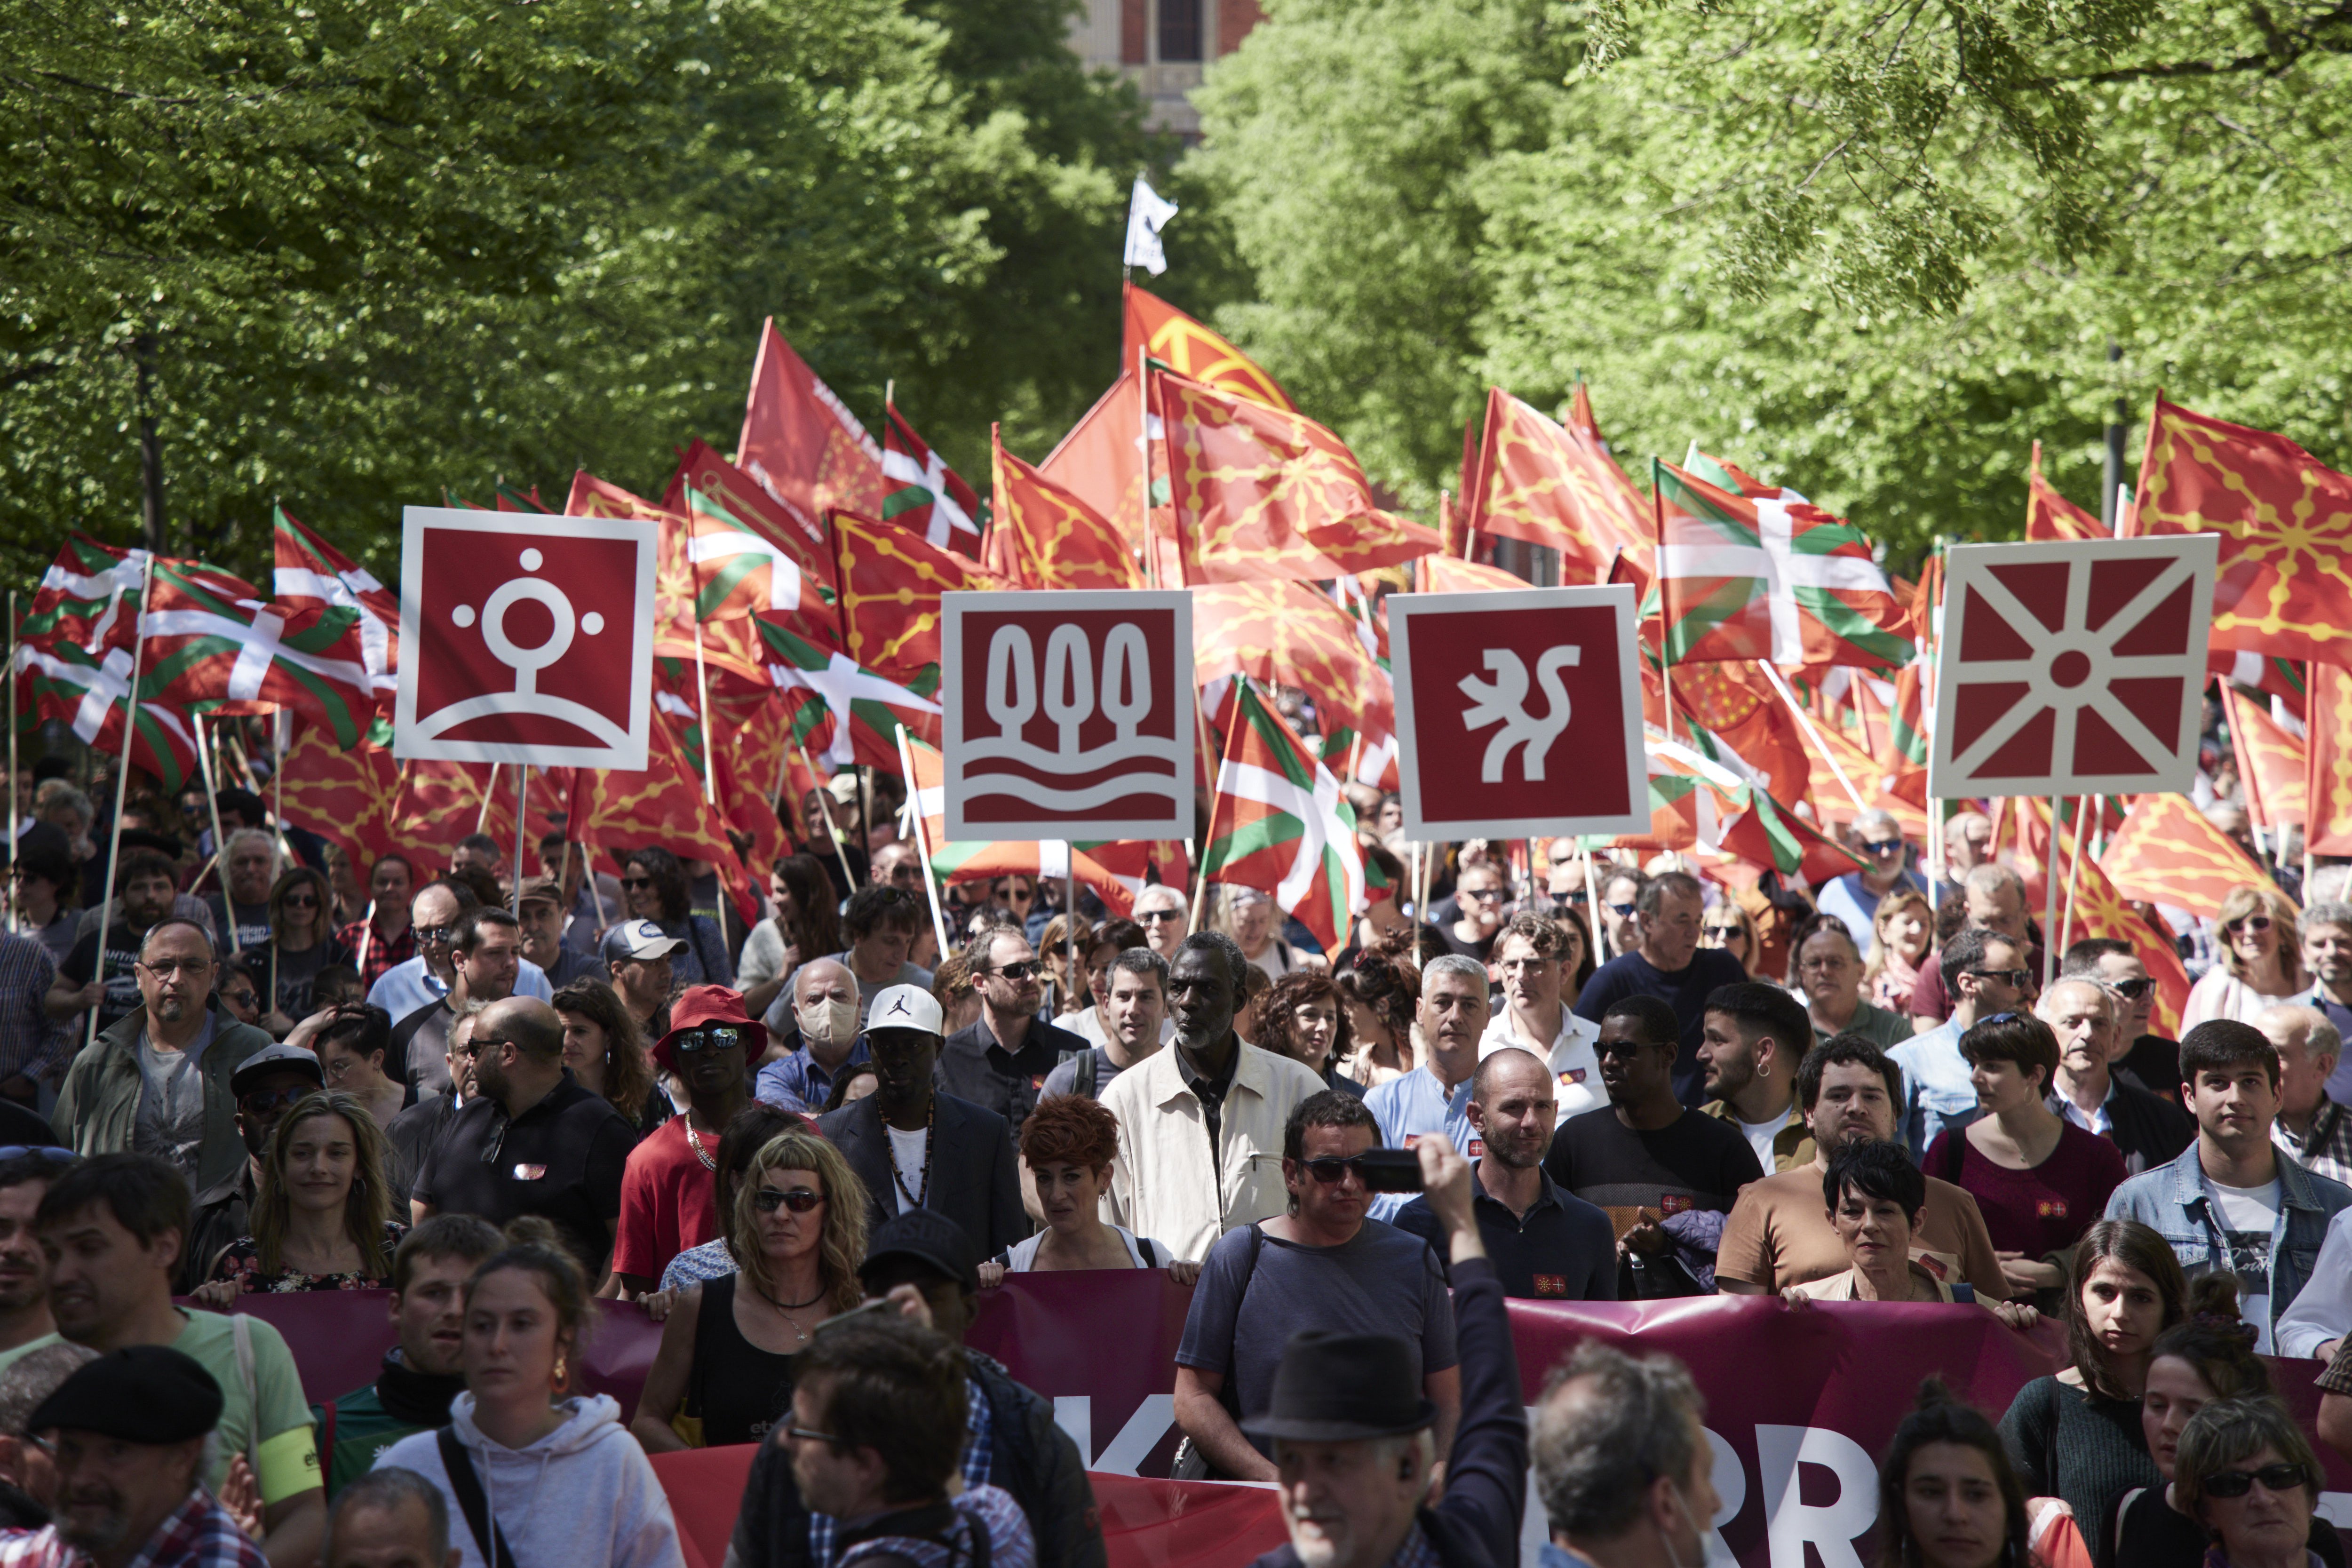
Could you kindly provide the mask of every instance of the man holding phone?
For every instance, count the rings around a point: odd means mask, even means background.
[[[1444,1269],[1425,1241],[1367,1216],[1374,1190],[1419,1191],[1420,1164],[1414,1154],[1381,1149],[1378,1125],[1364,1101],[1340,1091],[1322,1090],[1292,1110],[1285,1129],[1282,1168],[1289,1200],[1288,1214],[1229,1232],[1212,1248],[1195,1291],[1176,1361],[1175,1418],[1210,1475],[1220,1479],[1277,1481],[1279,1469],[1241,1430],[1237,1419],[1267,1410],[1277,1367],[1293,1335],[1304,1330],[1398,1336],[1414,1347],[1417,1380],[1436,1408],[1435,1452],[1449,1452],[1461,1405],[1454,1318]]]

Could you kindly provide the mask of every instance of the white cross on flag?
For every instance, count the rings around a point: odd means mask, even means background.
[[[1927,791],[1937,797],[2181,792],[2192,780],[2220,538],[2200,535],[1961,546],[1948,552]]]

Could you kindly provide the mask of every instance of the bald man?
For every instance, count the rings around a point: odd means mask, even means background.
[[[412,1194],[412,1215],[417,1223],[439,1212],[473,1213],[500,1226],[524,1214],[541,1215],[556,1225],[592,1279],[603,1279],[619,1215],[623,1174],[636,1132],[620,1110],[567,1074],[562,1066],[563,1023],[551,1005],[533,997],[512,997],[492,1004],[478,1016],[466,1048],[472,1061],[475,1091],[455,1113],[425,1161]]]
[[[856,978],[845,964],[831,959],[816,959],[803,964],[793,974],[790,991],[771,1007],[765,1023],[780,1038],[797,1034],[797,1050],[759,1069],[754,1094],[761,1101],[811,1116],[825,1110],[834,1088],[851,1069],[871,1059],[857,1024],[859,994]]]
[[[2060,1064],[2044,1101],[2053,1112],[2116,1144],[2132,1175],[2172,1161],[2196,1138],[2196,1124],[2179,1106],[2115,1076],[2111,1068],[2129,1049],[2115,998],[2094,977],[2075,976],[2056,980],[2036,1006],[2037,1016],[2053,1029],[2060,1048]]]

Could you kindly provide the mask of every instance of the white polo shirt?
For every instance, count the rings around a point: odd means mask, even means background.
[[[1524,1048],[1546,1059],[1555,1079],[1559,1121],[1603,1106],[1608,1102],[1599,1075],[1597,1050],[1598,1026],[1564,1007],[1561,1030],[1548,1047],[1518,1037],[1507,1003],[1493,1017],[1480,1042],[1480,1059],[1506,1047]]]

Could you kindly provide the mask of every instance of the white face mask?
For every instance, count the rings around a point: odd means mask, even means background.
[[[854,1037],[856,1022],[856,1003],[853,1000],[822,997],[802,1001],[795,1009],[803,1040],[831,1045],[845,1044]]]

